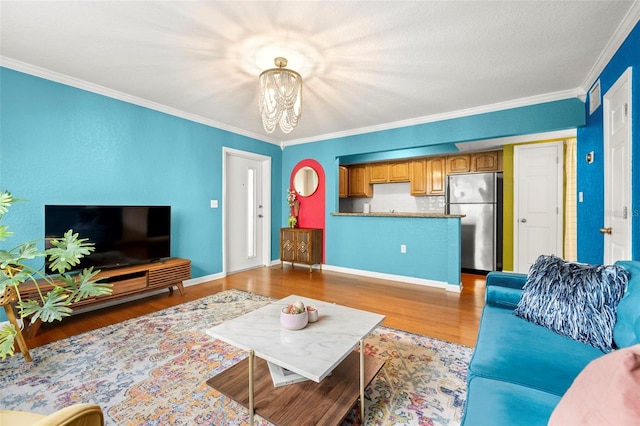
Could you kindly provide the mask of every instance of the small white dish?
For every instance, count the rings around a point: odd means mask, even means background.
[[[297,314],[289,314],[282,312],[280,314],[280,322],[283,327],[290,330],[298,330],[304,328],[308,323],[308,315],[307,311]]]
[[[308,321],[308,322],[312,323],[318,321],[319,316],[318,311],[317,309],[307,307]]]

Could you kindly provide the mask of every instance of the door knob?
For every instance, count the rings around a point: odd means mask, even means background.
[[[522,218],[521,221],[522,223],[526,223],[527,221],[527,219],[526,218]]]
[[[611,235],[612,233],[612,228],[610,227],[606,227],[604,228],[600,228],[600,232],[603,234],[607,234]]]

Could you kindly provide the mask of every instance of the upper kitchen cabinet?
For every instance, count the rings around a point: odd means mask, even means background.
[[[502,151],[489,151],[470,154],[465,154],[451,155],[447,156],[447,174],[478,172],[485,172],[502,171]]]
[[[446,157],[446,166],[447,174],[460,173],[467,173],[471,171],[471,154],[461,154],[459,155],[450,155]]]
[[[349,195],[349,191],[348,168],[344,166],[339,166],[339,198],[347,198]]]
[[[389,169],[387,163],[370,163],[369,166],[369,179],[371,183],[384,183],[388,182],[389,176]]]
[[[431,157],[427,159],[427,195],[444,195],[446,187],[446,157]]]
[[[446,173],[446,157],[431,157],[423,159],[410,161],[410,169],[411,173],[410,186],[411,195],[417,196],[432,195],[444,195],[445,191]]]
[[[471,160],[472,163],[471,166],[472,171],[483,172],[489,172],[498,171],[502,170],[502,151],[493,151],[489,152],[482,152],[473,154]]]
[[[370,183],[409,182],[409,161],[403,161],[400,162],[373,163],[369,165],[370,169]]]
[[[405,161],[401,162],[395,162],[389,164],[389,182],[407,182],[410,180],[409,165],[409,161]]]
[[[418,160],[412,160],[410,163],[410,191],[411,195],[427,195],[427,177],[426,179],[427,159],[420,159]]]
[[[351,197],[365,197],[369,198],[373,196],[373,191],[370,179],[370,165],[362,164],[360,165],[353,165],[348,167],[348,195]]]

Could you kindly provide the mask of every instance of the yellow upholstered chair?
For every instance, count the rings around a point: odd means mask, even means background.
[[[0,410],[0,425],[5,426],[104,426],[104,418],[102,410],[98,405],[86,403],[79,403],[59,410],[49,415],[42,415],[33,413],[18,411],[10,411]]]

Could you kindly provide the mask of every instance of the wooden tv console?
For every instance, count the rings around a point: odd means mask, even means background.
[[[122,299],[141,294],[161,289],[168,288],[170,293],[174,292],[172,287],[176,286],[182,296],[184,292],[183,281],[191,278],[191,260],[179,258],[170,258],[149,263],[105,270],[97,274],[96,279],[100,278],[102,282],[112,283],[112,294],[104,296],[88,298],[82,300],[71,305],[72,309],[84,308]],[[20,287],[21,298],[38,300],[39,296],[35,286],[24,282]],[[36,335],[40,326],[40,319],[30,325],[26,331],[26,337],[31,338]],[[45,293],[53,286],[46,284],[40,287]]]

